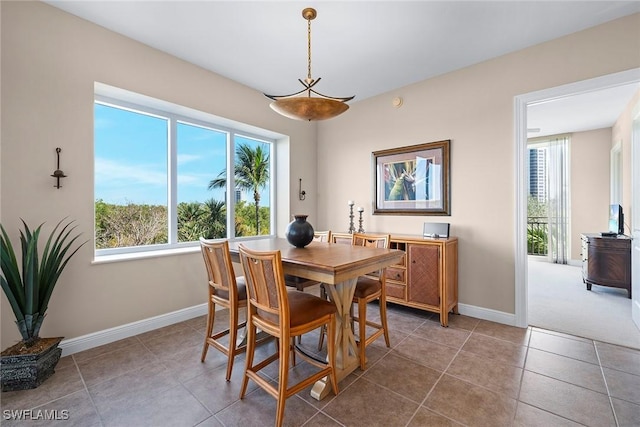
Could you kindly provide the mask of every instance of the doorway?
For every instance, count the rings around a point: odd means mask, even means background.
[[[567,85],[521,95],[515,98],[514,110],[515,114],[516,168],[516,242],[515,253],[516,268],[515,275],[516,287],[515,291],[516,297],[516,325],[522,327],[529,326],[528,301],[528,275],[529,269],[527,251],[527,183],[528,179],[526,163],[527,157],[527,108],[532,105],[604,89],[640,82],[640,69],[634,69]]]

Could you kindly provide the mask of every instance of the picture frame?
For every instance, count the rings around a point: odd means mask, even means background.
[[[406,215],[431,215],[450,216],[450,146],[451,140],[433,142],[372,152],[373,188],[373,201],[374,205],[373,214]]]

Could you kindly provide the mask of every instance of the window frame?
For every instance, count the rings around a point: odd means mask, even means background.
[[[199,241],[178,242],[177,211],[178,202],[177,185],[178,174],[177,165],[177,128],[179,123],[186,125],[199,127],[217,132],[226,133],[226,162],[227,182],[225,203],[227,208],[226,237],[230,239],[244,239],[235,235],[235,198],[236,192],[234,171],[236,138],[244,138],[266,143],[269,148],[269,169],[270,235],[247,236],[246,238],[267,238],[275,236],[276,214],[276,187],[275,158],[277,138],[272,132],[222,118],[203,112],[105,85],[96,83],[93,102],[95,119],[95,105],[99,104],[132,112],[166,119],[168,127],[167,138],[167,238],[168,242],[163,244],[97,249],[93,241],[95,261],[118,259],[139,258],[146,255],[153,256],[164,253],[180,253],[186,249],[199,247]],[[95,233],[95,152],[94,154],[94,193],[93,197],[94,227]],[[95,148],[95,133],[93,144]]]

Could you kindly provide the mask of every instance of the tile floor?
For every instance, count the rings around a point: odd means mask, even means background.
[[[367,349],[369,359],[367,371],[357,370],[342,382],[339,396],[331,394],[322,401],[312,400],[308,389],[289,399],[286,406],[285,426],[563,426],[640,426],[640,351],[534,328],[520,329],[464,316],[450,316],[450,328],[441,327],[435,315],[390,304],[388,316],[392,345],[388,350],[381,339]],[[211,348],[205,363],[199,361],[205,327],[205,317],[194,319],[62,358],[53,376],[36,390],[1,393],[2,425],[131,426],[266,426],[273,425],[276,400],[250,382],[250,393],[242,400],[238,399],[245,355],[237,356],[231,382],[225,382],[225,356]],[[8,410],[31,409],[34,417],[46,410],[68,411],[68,420],[18,422],[7,417]],[[317,334],[303,337],[303,344],[312,350],[317,342]],[[273,342],[259,349],[263,356],[273,349]],[[216,323],[221,326],[226,320],[224,311],[218,314]],[[294,373],[311,367],[300,362],[294,369]],[[273,377],[277,372],[277,365],[265,373]],[[375,305],[369,312],[377,313]]]

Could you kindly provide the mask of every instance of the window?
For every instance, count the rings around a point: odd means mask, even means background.
[[[211,238],[270,235],[274,225],[271,191],[274,187],[271,174],[275,141],[265,135],[253,134],[217,123],[215,117],[188,109],[126,92],[134,101],[104,96],[97,92],[94,104],[95,185],[95,247],[97,256],[121,253],[146,251],[193,245],[200,237]]]

